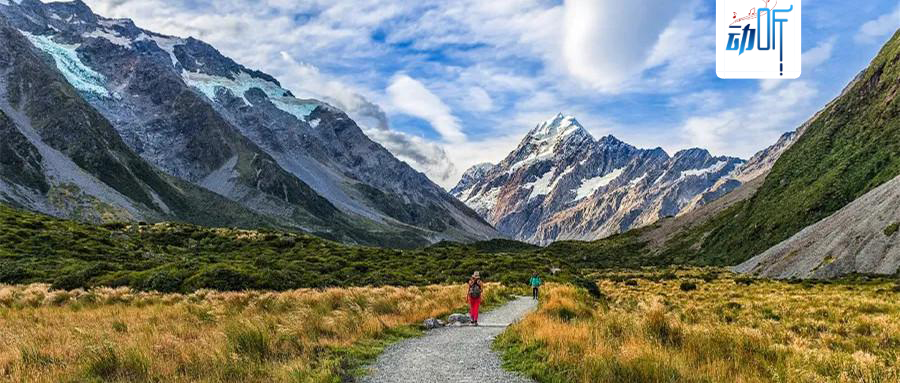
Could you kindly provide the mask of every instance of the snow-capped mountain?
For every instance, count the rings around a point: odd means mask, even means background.
[[[706,192],[719,181],[736,172],[746,161],[737,158],[712,156],[704,149],[683,150],[670,157],[663,149],[638,149],[611,136],[594,139],[573,117],[560,114],[538,125],[527,134],[516,149],[497,165],[483,164],[469,170],[451,193],[474,209],[503,233],[515,238],[535,243],[543,243],[567,239],[593,240],[652,223],[662,217],[676,215],[688,207],[697,196]]]
[[[345,113],[319,100],[297,99],[268,74],[247,68],[220,54],[214,47],[196,39],[167,36],[141,29],[128,19],[109,19],[96,15],[81,1],[45,3],[35,0],[0,2],[0,14],[11,26],[10,34],[23,36],[42,60],[78,93],[74,94],[101,114],[131,151],[169,176],[209,190],[282,224],[353,242],[419,244],[445,239],[464,240],[493,238],[498,233],[478,215],[424,176],[399,160],[381,146],[369,139]]]

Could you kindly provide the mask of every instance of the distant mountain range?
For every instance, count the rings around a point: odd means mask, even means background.
[[[671,156],[661,149],[638,149],[611,136],[594,139],[573,117],[560,114],[534,127],[513,151],[498,164],[480,164],[468,170],[451,193],[479,213],[502,233],[519,240],[542,244],[558,240],[594,240],[656,222],[660,218],[682,214],[716,199],[768,169],[777,158],[794,140],[795,133],[785,134],[778,143],[754,156],[749,162],[734,157],[715,157],[703,149],[691,149],[680,151]]]
[[[497,237],[498,233],[478,215],[427,178],[369,139],[345,113],[318,100],[296,98],[268,74],[247,68],[220,54],[215,48],[197,39],[166,36],[136,27],[131,20],[99,17],[81,1],[51,3],[23,0],[19,2],[0,2],[0,102],[3,161],[0,165],[0,201],[49,214],[98,222],[112,220],[183,220],[198,224],[252,226],[266,225],[298,229],[345,242],[410,247],[446,240],[467,241]]]

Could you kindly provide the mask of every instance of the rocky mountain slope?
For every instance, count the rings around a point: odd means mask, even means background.
[[[751,273],[758,276],[774,278],[830,278],[850,273],[895,274],[900,270],[900,198],[900,177],[897,177],[862,196],[830,216],[806,228],[781,243],[735,267],[735,271]]]
[[[872,190],[900,174],[900,103],[896,100],[900,87],[900,31],[898,31],[862,73],[834,100],[805,124],[799,137],[778,159],[755,193],[690,228],[676,232],[656,250],[656,256],[678,262],[702,264],[735,265],[764,252],[793,236],[805,228],[828,217]],[[840,272],[856,271],[851,267]],[[798,264],[797,271],[804,267]]]
[[[76,217],[88,221],[177,219],[212,225],[265,226],[269,221],[226,199],[161,173],[132,152],[119,137],[108,121],[80,97],[77,92],[54,67],[34,52],[28,39],[0,17],[0,199],[18,206],[60,216]]]
[[[0,14],[51,64],[77,91],[77,95],[108,120],[130,150],[168,175],[217,193],[281,224],[349,242],[412,246],[444,239],[465,240],[489,238],[498,234],[475,213],[367,137],[346,114],[320,101],[297,99],[269,75],[243,67],[200,40],[166,36],[138,28],[128,19],[109,20],[95,14],[81,1],[45,4],[35,0],[0,4]]]
[[[560,115],[538,125],[528,133],[516,149],[497,165],[483,164],[469,170],[451,193],[469,205],[505,234],[518,239],[535,243],[544,243],[564,239],[593,240],[652,223],[663,217],[677,215],[692,204],[693,200],[744,165],[742,159],[727,157],[714,157],[704,149],[688,149],[670,156],[660,148],[648,150],[636,148],[608,135],[596,141],[573,117]]]

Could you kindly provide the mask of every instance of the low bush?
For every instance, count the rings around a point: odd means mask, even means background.
[[[684,281],[680,283],[679,287],[681,291],[685,291],[685,292],[697,290],[697,286],[696,283],[689,281]]]

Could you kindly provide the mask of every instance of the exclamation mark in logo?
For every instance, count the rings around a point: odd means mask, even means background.
[[[791,4],[789,9],[784,10],[780,10],[776,9],[772,10],[773,16],[773,25],[777,23],[780,33],[778,34],[780,38],[779,45],[780,76],[784,75],[783,71],[784,63],[783,55],[784,43],[784,22],[789,21],[785,18],[781,19],[778,18],[778,13],[785,13],[793,11],[793,4]],[[773,43],[774,41],[774,34],[773,36]]]

